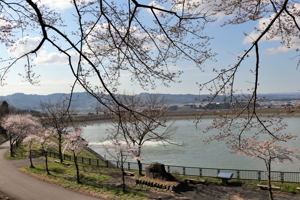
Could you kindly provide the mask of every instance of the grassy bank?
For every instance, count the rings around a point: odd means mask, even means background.
[[[47,175],[45,172],[45,167],[43,163],[35,165],[35,168],[23,167],[21,170],[41,180],[59,185],[63,187],[87,194],[97,197],[106,199],[137,200],[148,199],[144,193],[144,192],[139,190],[135,188],[131,188],[127,187],[126,192],[123,192],[119,185],[119,181],[120,174],[119,170],[113,172],[112,170],[103,168],[100,173],[81,172],[80,178],[81,180],[81,184],[76,184],[76,172],[73,165],[64,165],[56,163],[50,163],[49,167],[51,171],[51,175]]]
[[[28,145],[24,144],[20,144],[17,148],[14,149],[15,153],[14,157],[10,157],[10,153],[8,150],[6,153],[6,159],[13,160],[29,158],[29,149]],[[80,157],[82,157],[94,159],[99,159],[99,155],[101,157],[100,155],[93,151],[90,151],[87,146],[87,148],[83,149],[78,155]],[[32,150],[35,151],[40,151],[40,148],[38,144],[34,144]],[[64,154],[72,156],[72,153],[68,152],[64,152]],[[53,149],[50,151],[58,153],[57,149]],[[103,163],[99,163],[103,165],[105,164]]]
[[[221,110],[188,110],[168,111],[165,116],[165,117],[169,119],[194,119],[199,117],[204,118],[212,118],[221,116],[226,114],[230,116],[234,116],[238,114],[241,110],[229,110],[223,109],[225,110],[219,109]],[[257,112],[260,116],[267,117],[277,116],[286,117],[300,117],[300,109],[298,108],[292,108],[288,109],[280,108],[257,108]],[[79,122],[92,123],[96,121],[108,121],[111,119],[107,116],[109,115],[101,114],[98,115],[94,114],[90,114],[86,115],[76,115],[72,117],[74,117],[74,121]]]

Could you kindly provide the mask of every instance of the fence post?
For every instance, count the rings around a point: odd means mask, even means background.
[[[258,171],[258,181],[261,181],[261,171]]]
[[[89,158],[89,165],[91,165],[91,158]]]
[[[169,174],[170,172],[170,166],[168,164],[167,168]]]
[[[240,172],[241,171],[237,170],[237,179],[240,179]]]
[[[106,165],[107,169],[109,167],[108,160],[105,160]]]
[[[183,167],[183,175],[187,174],[186,173],[186,169],[187,168]]]
[[[280,179],[283,184],[284,181],[284,172],[280,172]]]
[[[128,170],[130,170],[130,162],[126,163],[128,164]]]
[[[202,168],[199,168],[199,176],[202,177]]]

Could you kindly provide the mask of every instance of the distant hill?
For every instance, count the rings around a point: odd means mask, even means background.
[[[70,96],[69,94],[57,93],[46,95],[25,94],[21,93],[15,93],[15,94],[4,96],[0,96],[0,101],[5,100],[11,105],[19,109],[28,110],[41,110],[40,106],[41,102],[48,102],[55,103]],[[96,100],[87,93],[85,92],[78,93],[74,93],[73,96],[72,107],[81,112],[94,112],[98,104]],[[191,104],[198,103],[206,99],[207,95],[182,94],[160,94],[164,99],[166,104]],[[291,100],[300,99],[300,93],[284,93],[282,94],[260,94],[259,97],[264,97],[268,101],[287,101]],[[145,97],[151,94],[147,93],[141,93],[140,96]],[[219,101],[223,98],[219,97],[221,98],[217,98],[217,101]]]

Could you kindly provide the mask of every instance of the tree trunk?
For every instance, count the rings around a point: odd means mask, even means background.
[[[140,177],[141,176],[143,176],[142,171],[142,164],[140,160],[137,160],[138,168]]]
[[[138,151],[136,156],[138,157],[137,161],[139,173],[140,176],[143,176],[142,171],[142,164],[139,158],[140,158],[141,152],[141,144],[139,144],[138,147]]]
[[[74,162],[76,168],[76,172],[77,182],[78,184],[82,183],[80,182],[80,178],[79,169],[77,161],[77,157],[74,151],[73,150]]]
[[[13,150],[14,146],[13,148],[13,143],[11,135],[9,136],[10,144],[10,157],[14,157],[14,148]]]
[[[59,155],[60,163],[63,163],[62,146],[62,134],[60,133],[58,133],[58,149],[59,153],[58,151]]]
[[[34,168],[33,162],[32,159],[32,145],[30,142],[29,147],[29,156],[30,164],[30,168]]]
[[[271,160],[267,160],[269,161],[265,164],[267,164],[268,176],[268,184],[269,198],[271,200],[273,200],[273,194],[271,184]]]
[[[120,162],[121,166],[122,180],[122,188],[123,194],[126,190],[125,185],[125,177],[124,164],[123,155],[121,151],[121,164]]]
[[[46,151],[44,151],[45,160],[45,164],[46,170],[48,175],[50,175],[50,172],[48,166],[48,152]]]

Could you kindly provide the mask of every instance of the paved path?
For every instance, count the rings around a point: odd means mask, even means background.
[[[3,143],[5,144],[0,145],[0,190],[6,194],[10,197],[17,200],[94,200],[98,199],[78,193],[77,192],[68,190],[58,186],[41,181],[32,177],[21,172],[17,169],[20,165],[20,162],[16,161],[9,161],[5,159],[5,152],[9,149],[8,143]]]

